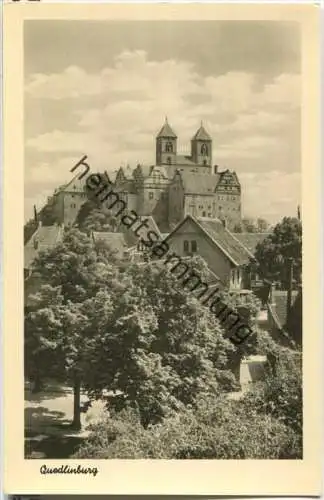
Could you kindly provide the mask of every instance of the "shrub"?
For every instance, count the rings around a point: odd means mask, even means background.
[[[197,410],[190,408],[163,420],[161,424],[149,426],[146,430],[141,426],[139,416],[133,411],[121,412],[92,428],[92,433],[87,442],[78,451],[75,458],[126,459],[141,459],[145,458],[164,459],[276,459],[301,458],[297,435],[295,431],[271,415],[261,414],[254,410],[246,412],[246,407],[239,401],[230,401],[220,396],[213,400],[202,401]]]

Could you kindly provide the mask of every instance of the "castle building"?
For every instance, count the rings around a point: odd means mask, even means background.
[[[178,137],[166,119],[156,138],[156,155],[155,164],[150,166],[138,164],[135,169],[120,167],[114,180],[114,189],[126,203],[129,210],[134,210],[140,216],[152,216],[162,232],[170,230],[188,215],[213,219],[218,218],[231,230],[241,221],[241,187],[236,173],[228,170],[220,171],[217,165],[212,164],[212,139],[202,124],[192,138],[190,146],[191,151],[188,155],[178,154]],[[72,224],[75,220],[79,210],[86,200],[86,196],[82,181],[75,178],[67,184],[58,189],[50,201],[54,209],[58,223]]]
[[[127,203],[129,208],[134,210],[141,215],[152,215],[163,232],[173,227],[189,214],[196,217],[219,218],[228,228],[233,229],[241,220],[241,186],[236,173],[228,170],[220,171],[217,165],[212,165],[212,139],[202,124],[191,139],[191,155],[178,155],[177,146],[178,137],[166,119],[164,124],[156,138],[156,160],[155,165],[149,166],[138,165],[134,170],[120,168],[115,179],[116,188]]]

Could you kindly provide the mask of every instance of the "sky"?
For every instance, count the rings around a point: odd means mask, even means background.
[[[179,149],[189,152],[190,140],[202,122],[213,139],[213,164],[236,171],[242,186],[242,208],[244,216],[264,218],[274,224],[284,216],[295,216],[301,196],[301,166],[300,137],[301,117],[300,32],[297,24],[284,22],[228,21],[24,21],[25,126],[25,221],[32,216],[34,203],[39,209],[55,188],[71,179],[70,169],[86,154],[92,171],[114,171],[124,165],[135,167],[137,163],[155,164],[155,138],[166,117],[177,135]]]

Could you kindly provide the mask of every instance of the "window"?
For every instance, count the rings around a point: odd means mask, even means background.
[[[197,252],[197,243],[194,239],[192,242],[191,240],[191,251],[193,252]]]
[[[189,243],[186,239],[184,242],[184,252],[187,252],[185,253],[189,252]]]
[[[154,198],[154,193],[153,192],[149,192],[149,198],[150,200]]]
[[[202,213],[203,218],[204,217],[206,216],[206,212],[204,210]]]
[[[168,156],[167,160],[167,164],[171,165],[171,161],[172,161],[170,156],[169,158]]]
[[[208,155],[208,148],[206,144],[204,144],[206,143],[202,144],[201,149],[201,155],[206,156]]]
[[[210,217],[211,219],[212,215],[211,213],[210,213],[208,213],[208,217]]]
[[[172,154],[173,150],[173,146],[172,142],[167,142],[165,146],[165,152],[171,152]]]

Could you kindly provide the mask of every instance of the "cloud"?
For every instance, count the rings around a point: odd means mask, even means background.
[[[267,172],[261,176],[257,173],[244,172],[240,174],[240,180],[242,187],[243,198],[242,201],[244,216],[263,217],[271,223],[277,222],[283,215],[288,216],[296,216],[297,212],[297,205],[301,203],[301,173],[286,174],[280,171],[275,170]]]
[[[241,176],[241,172],[247,172],[247,166],[254,172],[260,172],[254,181],[260,184],[266,173],[273,170],[273,164],[285,174],[290,169],[299,170],[297,129],[300,103],[300,76],[295,74],[282,74],[266,82],[257,74],[240,71],[231,71],[221,75],[201,75],[190,61],[170,59],[155,61],[150,59],[145,51],[122,51],[111,64],[95,74],[87,72],[82,67],[70,66],[60,73],[31,75],[26,82],[26,97],[28,104],[28,116],[34,136],[26,138],[26,167],[46,179],[54,177],[61,182],[66,172],[63,167],[64,159],[78,158],[87,153],[94,169],[115,170],[123,162],[133,165],[139,162],[153,163],[155,154],[155,136],[166,116],[179,137],[178,142],[183,152],[189,152],[190,140],[199,126],[201,118],[213,138],[214,163],[225,161]],[[288,206],[278,199],[278,191],[272,190],[272,210],[280,210]],[[30,184],[38,182],[33,176],[28,176]],[[248,208],[251,199],[244,198]],[[43,113],[35,112],[41,107]]]

